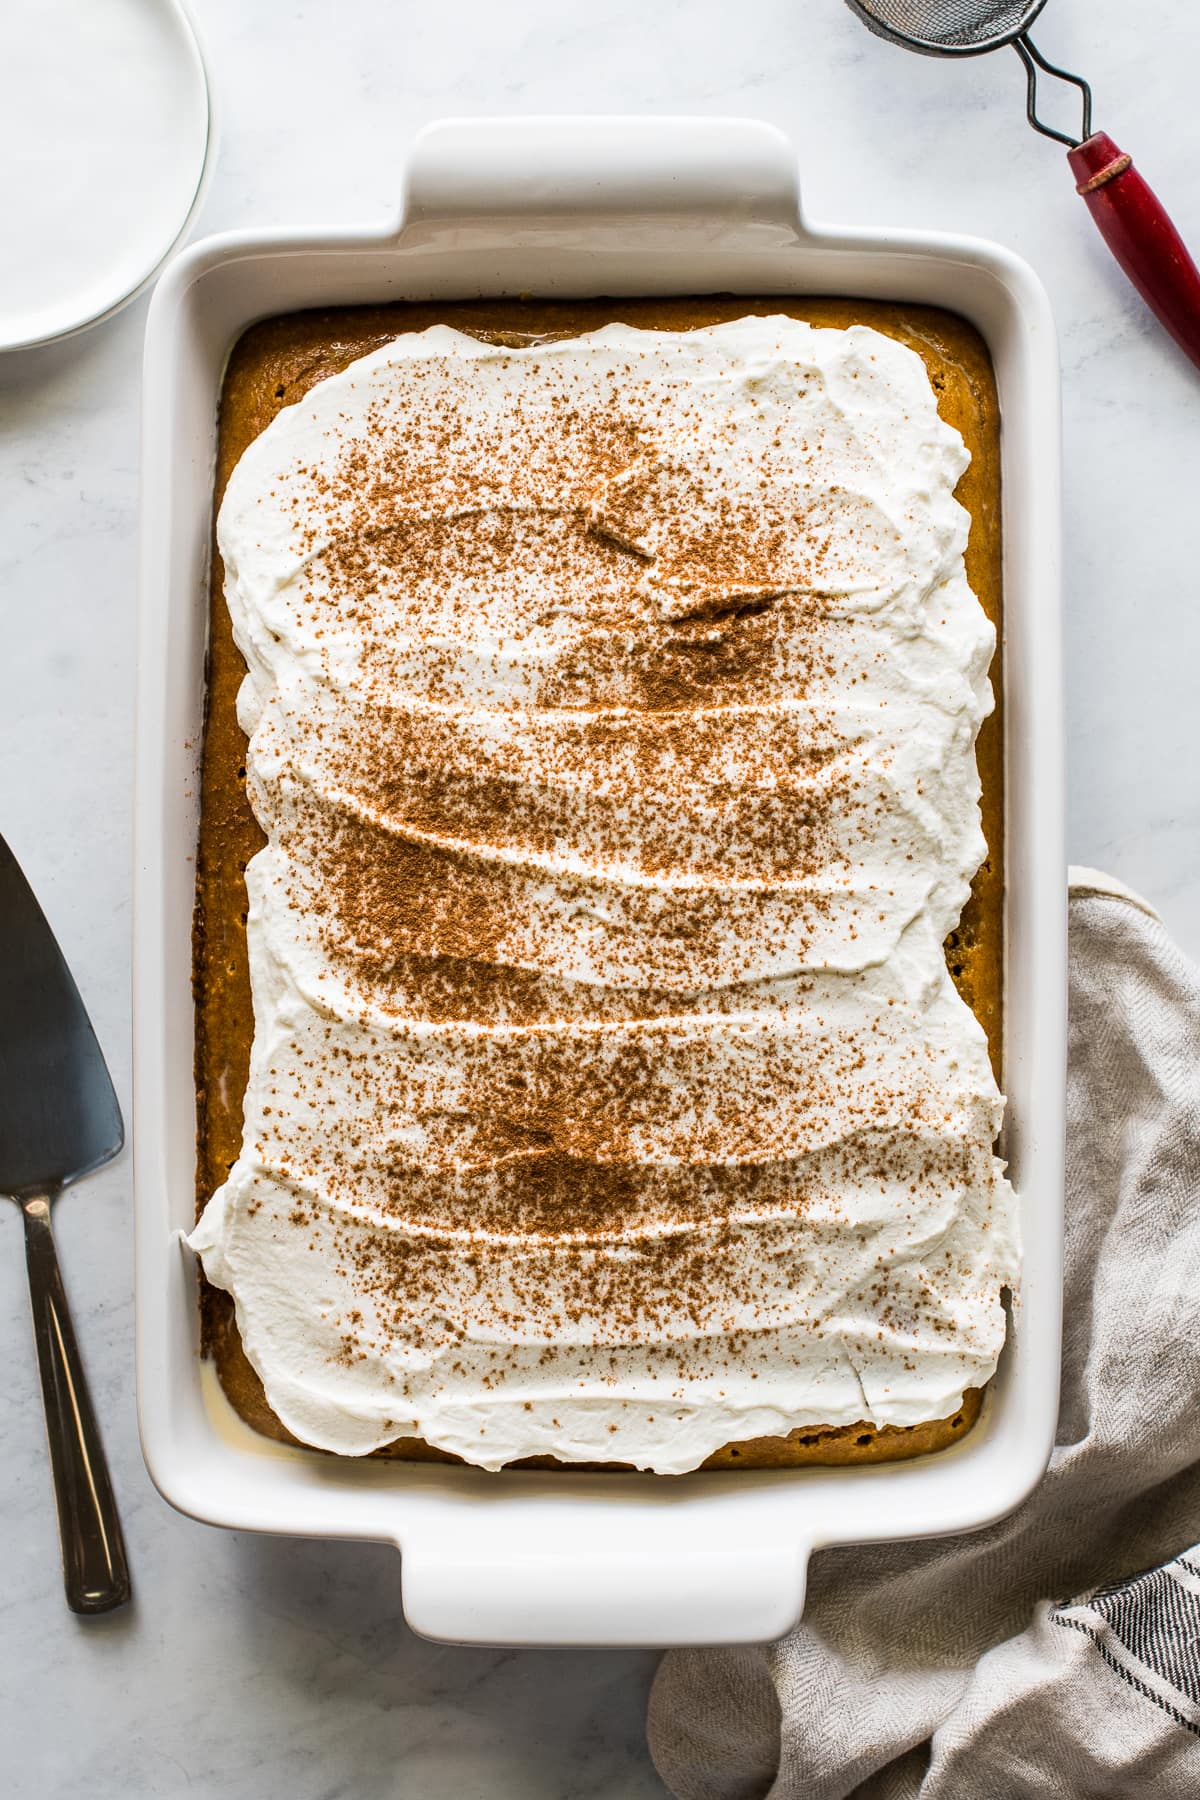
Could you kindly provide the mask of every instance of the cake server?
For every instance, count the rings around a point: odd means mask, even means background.
[[[124,1134],[117,1098],[100,1049],[74,981],[36,899],[6,843],[0,837],[0,1191],[21,1206],[37,1348],[60,1527],[67,1603],[77,1614],[105,1612],[129,1600],[130,1583],[122,1534],[100,1435],[84,1375],[52,1236],[50,1204],[65,1186],[103,1165],[121,1150]]]
[[[1028,123],[1038,132],[1067,146],[1067,159],[1077,186],[1113,256],[1149,307],[1194,364],[1200,367],[1200,273],[1164,207],[1124,153],[1107,133],[1091,131],[1092,90],[1084,79],[1050,63],[1037,49],[1027,33],[1047,0],[846,0],[852,11],[879,37],[923,54],[949,57],[979,55],[1009,44],[1018,52],[1026,72]],[[1037,113],[1038,72],[1066,82],[1078,89],[1082,100],[1081,132],[1077,139],[1045,123]]]

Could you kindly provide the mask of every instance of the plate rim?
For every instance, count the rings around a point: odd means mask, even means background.
[[[191,12],[183,0],[156,0],[156,4],[175,17],[184,47],[189,51],[194,75],[199,81],[204,96],[205,128],[203,147],[194,189],[176,230],[133,286],[124,289],[98,310],[87,312],[69,324],[49,331],[9,338],[0,314],[0,357],[67,341],[109,320],[145,293],[187,236],[206,196],[215,160],[217,122],[213,88],[203,48]]]

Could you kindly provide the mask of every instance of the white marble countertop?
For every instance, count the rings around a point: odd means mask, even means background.
[[[1193,742],[1200,646],[1199,378],[1148,319],[1109,261],[1075,196],[1059,150],[1025,129],[1021,72],[1011,52],[966,65],[908,57],[870,38],[836,0],[664,0],[650,25],[642,1],[462,0],[453,8],[373,0],[194,0],[222,118],[220,160],[199,227],[365,218],[394,204],[405,147],[423,122],[446,113],[626,110],[757,114],[795,137],[810,214],[821,219],[957,228],[1007,241],[1038,267],[1057,307],[1065,361],[1067,685],[1071,857],[1108,868],[1149,897],[1192,951],[1200,950],[1200,765]],[[7,1795],[179,1796],[464,1800],[635,1800],[662,1792],[645,1751],[641,1717],[653,1656],[610,1651],[488,1653],[428,1646],[400,1623],[398,1560],[387,1548],[257,1539],[212,1531],[173,1514],[151,1489],[137,1449],[132,1380],[130,1173],[127,1156],[65,1198],[57,1214],[60,1245],[126,1521],[137,1600],[123,1616],[81,1623],[64,1608],[15,1212],[3,1218],[6,1254],[0,1267],[0,1490],[4,1530],[0,1728]],[[138,392],[144,301],[104,327],[59,347],[0,358],[0,825],[35,884],[78,978],[129,1109],[129,893]],[[1187,0],[1052,0],[1036,36],[1045,52],[1092,77],[1099,124],[1134,151],[1192,245],[1200,246],[1195,89],[1200,73],[1200,18]]]

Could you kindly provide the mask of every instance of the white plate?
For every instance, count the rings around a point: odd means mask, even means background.
[[[110,315],[135,297],[154,276],[187,228],[202,196],[213,138],[207,80],[196,36],[178,0],[8,0],[2,11],[0,70],[0,351],[24,348],[68,335]]]

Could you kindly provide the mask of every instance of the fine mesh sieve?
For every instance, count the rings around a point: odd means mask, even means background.
[[[1027,74],[1027,116],[1030,124],[1041,133],[1073,148],[1091,135],[1091,92],[1087,81],[1047,62],[1027,36],[1028,28],[1042,10],[1047,0],[846,0],[852,11],[877,35],[924,54],[939,56],[971,56],[1012,44],[1022,59]],[[1082,130],[1078,139],[1045,124],[1037,115],[1037,76],[1039,70],[1076,86],[1081,92],[1083,103]]]
[[[1048,0],[846,0],[850,8],[875,35],[924,55],[956,57],[977,55],[1011,44],[1026,67],[1027,119],[1036,131],[1066,145],[1077,188],[1120,266],[1185,353],[1200,368],[1200,274],[1162,205],[1125,155],[1106,133],[1092,133],[1092,94],[1086,80],[1050,63],[1035,47],[1027,31]],[[1038,115],[1038,73],[1048,75],[1076,87],[1083,103],[1080,136],[1074,137],[1045,123]]]
[[[929,54],[976,54],[999,47],[1027,29],[1047,0],[847,0],[872,31]]]

